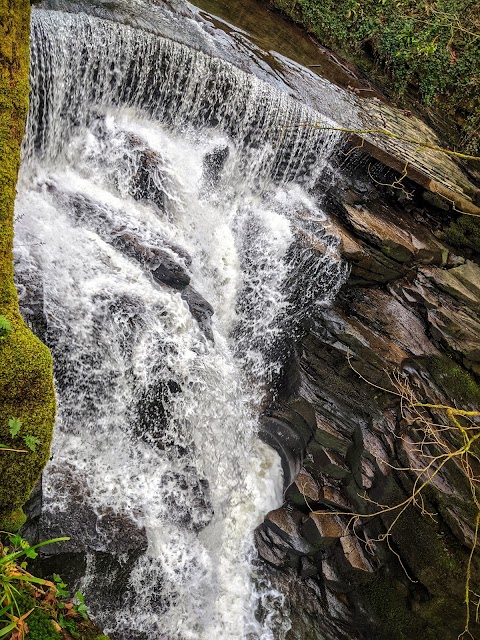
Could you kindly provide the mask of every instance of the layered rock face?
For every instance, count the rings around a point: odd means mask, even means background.
[[[263,420],[279,420],[290,429],[289,441],[300,440],[289,449],[284,506],[268,514],[256,533],[258,549],[274,582],[285,595],[290,622],[289,640],[321,640],[453,639],[463,632],[467,614],[465,598],[467,564],[474,542],[477,511],[462,463],[466,457],[445,460],[449,452],[459,450],[463,441],[445,427],[453,424],[445,409],[421,408],[422,423],[411,406],[416,402],[475,410],[479,408],[480,390],[476,382],[480,361],[479,303],[480,269],[473,254],[463,256],[440,240],[449,213],[426,202],[425,194],[409,184],[408,191],[378,185],[393,182],[391,175],[372,183],[368,175],[379,176],[384,169],[362,156],[357,156],[354,180],[344,177],[325,198],[332,229],[340,236],[343,255],[351,266],[350,275],[335,303],[328,308],[314,307],[304,326],[285,376],[283,397]],[[472,554],[470,587],[479,582],[478,558]],[[407,501],[425,481],[425,489],[417,494],[416,507]],[[434,425],[435,441],[424,433],[426,424]],[[302,398],[303,424],[299,427],[298,398]],[[479,631],[473,616],[469,627],[474,638]],[[472,444],[473,474],[478,452]],[[321,252],[321,242],[311,249]],[[359,519],[354,514],[372,514]],[[292,480],[293,467],[299,474]]]

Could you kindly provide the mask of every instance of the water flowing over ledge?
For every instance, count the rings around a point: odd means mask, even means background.
[[[257,440],[258,416],[282,366],[286,339],[295,331],[296,315],[334,298],[346,274],[334,236],[326,232],[318,192],[320,181],[331,179],[330,161],[340,134],[291,125],[319,118],[310,109],[230,65],[168,40],[120,24],[79,14],[34,10],[32,24],[32,97],[18,201],[16,246],[17,280],[23,312],[53,351],[60,413],[52,457],[43,478],[42,532],[50,536],[57,531],[73,537],[64,552],[83,559],[82,584],[94,612],[115,639],[267,639],[281,636],[280,595],[262,578],[255,579],[252,534],[266,512],[282,503],[282,480],[278,455]]]

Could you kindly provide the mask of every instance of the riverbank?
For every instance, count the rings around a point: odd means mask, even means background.
[[[355,0],[328,1],[320,3],[315,0],[268,0],[269,4],[309,31],[323,44],[330,47],[353,63],[390,97],[394,97],[401,106],[415,105],[445,137],[448,144],[457,150],[478,155],[480,148],[480,97],[479,88],[480,66],[480,10],[477,3],[469,0],[440,0],[433,3],[413,3],[408,0],[385,0],[373,3],[361,3]]]

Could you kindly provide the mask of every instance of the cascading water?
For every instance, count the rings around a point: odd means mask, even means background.
[[[34,9],[32,24],[32,97],[17,206],[16,255],[18,284],[23,312],[53,351],[59,407],[52,459],[43,475],[43,531],[73,536],[68,552],[88,549],[82,587],[97,618],[115,638],[231,640],[282,638],[277,612],[282,597],[254,574],[253,532],[265,513],[282,502],[282,479],[278,455],[257,440],[258,417],[282,362],[282,341],[293,327],[292,296],[297,270],[308,272],[309,287],[299,272],[295,306],[327,302],[337,292],[346,271],[337,256],[336,239],[326,235],[322,223],[325,217],[308,191],[326,169],[338,135],[299,125],[319,119],[298,103],[230,65],[160,37],[86,15]],[[103,598],[102,574],[107,569],[122,587],[120,597]],[[321,238],[323,251],[314,256],[299,238]],[[132,551],[131,537],[136,538],[138,553]],[[101,564],[114,554],[115,564]]]

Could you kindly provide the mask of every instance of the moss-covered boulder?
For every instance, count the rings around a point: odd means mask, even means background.
[[[11,327],[0,339],[0,443],[15,449],[26,448],[18,445],[23,434],[38,439],[34,452],[27,448],[25,453],[0,450],[0,529],[16,530],[23,524],[24,517],[21,509],[38,479],[48,458],[55,414],[55,400],[51,356],[47,348],[27,328],[19,312],[13,276],[13,212],[20,158],[20,150],[28,107],[28,99],[30,4],[28,0],[0,0],[0,315],[6,319]],[[11,439],[8,422],[13,417],[22,423],[21,432],[15,439]]]

